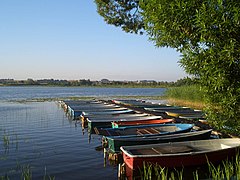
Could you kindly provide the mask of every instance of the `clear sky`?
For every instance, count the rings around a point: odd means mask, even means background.
[[[128,34],[113,26],[106,24],[103,19],[97,14],[96,7],[94,0],[0,0],[0,79],[6,78],[21,79],[44,79],[46,78],[74,80],[81,79],[100,80],[104,78],[111,80],[145,80],[168,81],[174,81],[187,76],[177,62],[180,60],[180,54],[173,49],[160,48],[156,48],[153,43],[149,41],[147,37],[138,35]]]

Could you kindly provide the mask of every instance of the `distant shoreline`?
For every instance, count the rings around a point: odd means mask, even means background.
[[[91,86],[83,85],[75,85],[77,86],[69,85],[38,85],[40,84],[36,85],[29,85],[23,84],[25,85],[15,84],[5,84],[7,85],[0,84],[0,87],[64,87],[68,88],[67,87],[71,88],[71,87],[88,88],[169,88],[165,86],[159,86],[143,85],[118,85],[120,86],[116,85],[95,85]]]
[[[4,79],[0,79],[0,86],[51,86],[58,87],[56,86],[65,87],[93,87],[118,87],[116,88],[125,87],[123,88],[130,87],[138,87],[142,88],[147,87],[161,88],[170,87],[174,86],[179,85],[179,82],[183,82],[186,80],[179,80],[176,82],[161,81],[147,80],[127,81],[117,81],[113,80],[103,79],[99,81],[92,81],[89,79],[72,80],[44,79],[36,80],[30,79],[24,80]]]

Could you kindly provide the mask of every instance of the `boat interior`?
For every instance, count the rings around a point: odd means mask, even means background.
[[[147,155],[152,154],[150,155],[165,154],[171,154],[184,153],[195,152],[200,151],[197,149],[187,145],[179,146],[172,146],[171,145],[167,146],[155,147],[143,149],[133,149],[129,151],[133,154],[142,155]]]

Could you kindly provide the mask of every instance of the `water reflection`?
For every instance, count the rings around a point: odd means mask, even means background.
[[[55,179],[79,179],[79,177],[86,179],[115,179],[117,172],[112,167],[108,167],[103,170],[98,167],[103,167],[102,163],[103,151],[95,151],[95,147],[101,144],[99,139],[97,138],[92,139],[90,145],[88,142],[88,135],[85,128],[82,128],[80,121],[70,121],[66,116],[62,109],[56,106],[55,102],[50,102],[18,103],[0,102],[0,136],[2,140],[0,143],[0,177],[7,177],[10,179],[20,179],[22,172],[22,167],[29,167],[32,173],[32,179],[43,179],[46,169],[48,174],[55,177]],[[85,173],[81,173],[83,170]]]

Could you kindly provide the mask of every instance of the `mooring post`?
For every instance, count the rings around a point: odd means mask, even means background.
[[[118,166],[118,180],[122,180],[126,179],[126,177],[125,174],[126,176],[125,172],[126,174],[125,169],[125,163],[119,163]]]
[[[106,167],[106,163],[107,159],[106,157],[107,155],[107,151],[105,147],[104,150],[104,167]]]
[[[119,162],[118,167],[118,180],[121,180],[121,164]]]

